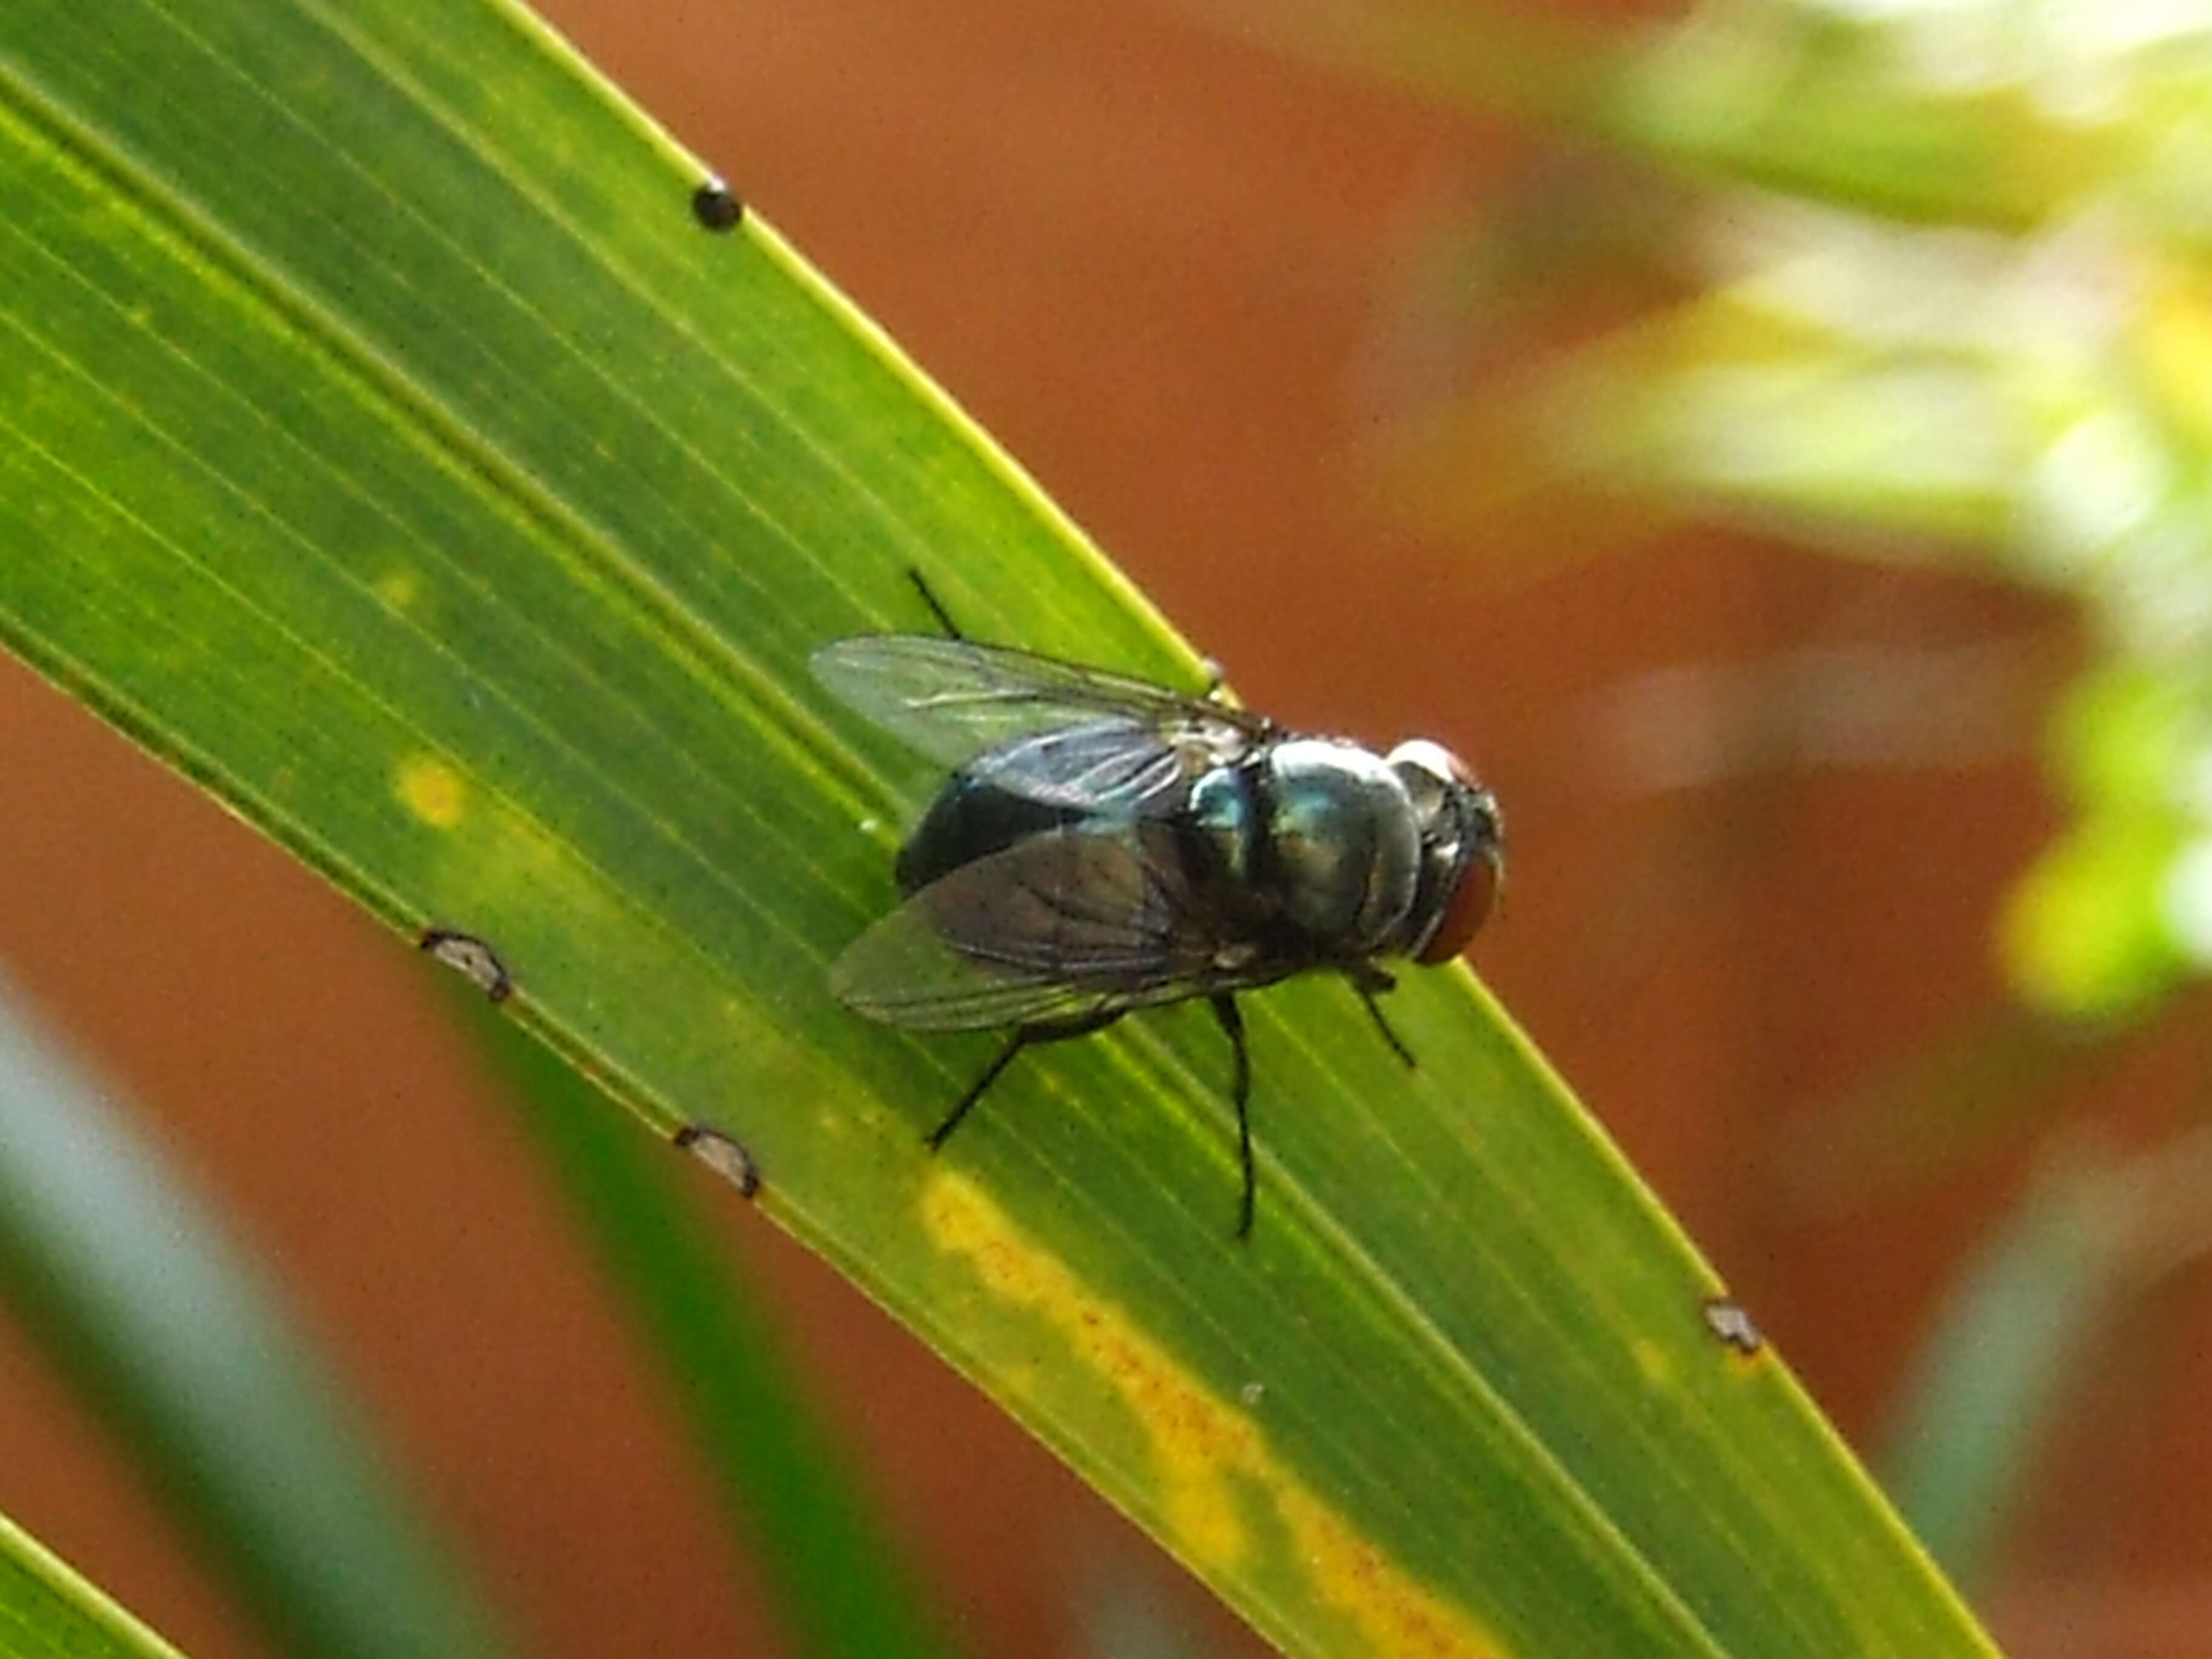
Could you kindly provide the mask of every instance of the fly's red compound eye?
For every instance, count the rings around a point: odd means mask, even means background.
[[[1416,960],[1422,965],[1439,965],[1462,954],[1492,912],[1501,880],[1501,866],[1494,851],[1486,850],[1468,860],[1436,927]]]
[[[1492,912],[1504,879],[1502,829],[1495,799],[1454,752],[1432,740],[1419,738],[1402,743],[1390,752],[1389,762],[1407,789],[1420,826],[1425,860],[1430,862],[1425,883],[1441,873],[1436,866],[1459,863],[1449,892],[1443,894],[1440,907],[1425,893],[1420,908],[1437,917],[1414,959],[1422,965],[1437,965],[1461,955]]]

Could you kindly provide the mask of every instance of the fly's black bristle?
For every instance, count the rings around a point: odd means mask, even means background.
[[[703,228],[716,232],[727,232],[742,223],[744,210],[743,204],[720,178],[709,178],[697,187],[691,198],[692,210],[696,219]]]

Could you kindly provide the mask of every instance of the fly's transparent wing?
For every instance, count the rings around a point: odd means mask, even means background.
[[[1208,767],[1240,758],[1270,732],[1267,721],[1242,710],[1177,693],[1152,683],[1017,651],[930,636],[880,635],[837,641],[815,653],[811,662],[817,678],[842,701],[919,750],[951,766],[973,769],[997,787],[1057,805],[1160,811],[1180,800],[1187,780]]]
[[[1183,804],[1196,769],[1210,763],[1208,749],[1177,745],[1154,726],[1116,717],[1060,726],[1006,742],[967,762],[966,770],[978,781],[1055,806],[1085,811],[1112,806],[1141,816],[1165,814]]]
[[[892,1024],[923,1030],[958,1030],[1077,1019],[1123,1008],[1168,1002],[1251,982],[1228,966],[1243,959],[1189,890],[1170,829],[1155,822],[1139,822],[1111,834],[1063,832],[1039,836],[955,870],[918,892],[854,943],[830,970],[833,994],[857,1012]]]

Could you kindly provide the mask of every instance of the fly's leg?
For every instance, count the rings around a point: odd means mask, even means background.
[[[1066,1021],[1028,1024],[1015,1028],[1004,1048],[939,1124],[925,1137],[929,1150],[938,1151],[1018,1054],[1026,1047],[1087,1035],[1103,1028],[1120,1017],[1121,1009],[1097,1015]]]
[[[1377,1000],[1377,995],[1394,990],[1397,982],[1389,973],[1366,963],[1348,975],[1382,1037],[1409,1070],[1416,1066],[1415,1057],[1390,1026]]]
[[[1028,1027],[1017,1028],[1001,1051],[951,1109],[945,1118],[926,1136],[926,1144],[933,1152],[939,1148],[1020,1051],[1034,1040]]]
[[[955,641],[964,641],[966,637],[926,580],[918,567],[909,566],[907,572],[921,599],[947,636]]]
[[[1231,1043],[1234,1063],[1231,1092],[1237,1114],[1243,1183],[1239,1218],[1235,1237],[1241,1241],[1249,1237],[1255,1222],[1256,1183],[1249,1118],[1250,1071],[1248,1049],[1240,1012],[1230,994],[1214,994],[1209,1000],[1214,1016]]]

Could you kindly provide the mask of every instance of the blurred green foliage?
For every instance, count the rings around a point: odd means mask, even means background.
[[[1356,48],[1367,67],[1491,107],[1500,100],[1603,149],[1604,161],[1547,160],[1486,214],[1445,280],[1478,341],[1548,337],[1538,362],[1487,365],[1480,386],[1432,402],[1402,427],[1392,473],[1424,516],[1472,523],[1540,496],[1550,512],[1577,495],[1742,516],[1861,556],[1944,562],[2079,599],[2089,656],[2050,726],[2051,764],[2071,823],[2019,885],[1997,935],[2010,978],[2030,1005],[2063,1016],[2122,1016],[2212,967],[2212,15],[2189,8],[2089,0],[1713,0],[1661,33],[1565,43],[1504,17],[1405,5],[1304,46],[1340,58]],[[1481,75],[1456,76],[1437,30],[1492,36]],[[1641,302],[1591,328],[1592,292],[1638,276]],[[1382,41],[1430,45],[1418,66]]]
[[[194,1545],[283,1651],[307,1659],[488,1659],[511,1651],[493,1613],[452,1558],[439,1528],[383,1456],[368,1408],[296,1316],[273,1265],[256,1253],[163,1147],[21,1004],[12,981],[0,977],[0,1298],[145,1473]],[[0,1656],[169,1650],[16,1528],[0,1520]]]

